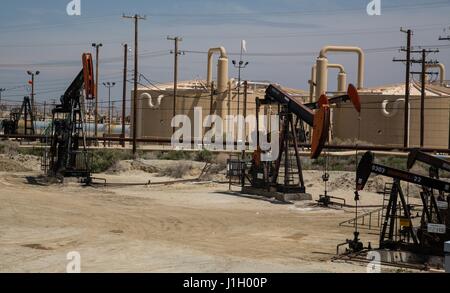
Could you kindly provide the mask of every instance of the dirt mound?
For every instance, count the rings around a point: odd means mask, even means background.
[[[41,158],[36,156],[30,155],[26,155],[18,154],[10,157],[10,159],[15,161],[17,162],[26,168],[33,171],[40,171],[41,169]]]
[[[13,160],[2,157],[0,157],[0,172],[24,172],[31,171],[31,169],[26,168],[26,167],[19,163]]]
[[[0,171],[5,172],[19,172],[36,171],[40,171],[40,158],[35,156],[19,154],[0,154]]]
[[[330,172],[330,180],[328,184],[330,191],[337,190],[348,190],[355,191],[355,174],[352,172]],[[383,193],[387,183],[391,183],[394,181],[392,179],[387,177],[381,176],[371,176],[368,180],[364,189],[364,191],[376,193]],[[413,197],[419,197],[421,192],[420,186],[413,184],[409,184],[405,182],[402,182],[401,185],[404,193],[409,195]]]
[[[356,186],[355,179],[355,172],[330,172],[330,180],[328,184],[330,191],[337,190],[350,190],[354,191]],[[368,180],[364,190],[369,192],[380,193],[384,191],[385,184],[392,181],[391,179],[381,176],[371,176]]]
[[[18,143],[13,141],[6,140],[4,141],[0,141],[0,153],[7,155],[13,155],[17,154],[17,151],[19,147],[19,145]]]
[[[138,160],[125,160],[116,162],[105,174],[114,174],[118,175],[120,174],[142,172],[153,174],[164,177],[170,177],[179,179],[184,178],[192,178],[200,176],[205,166],[205,162],[201,162],[186,160],[163,160],[153,159],[149,160],[142,159]],[[202,176],[201,180],[215,180],[222,181],[226,180],[226,165],[222,164],[212,164],[206,173]]]
[[[148,173],[158,173],[162,170],[161,169],[151,164],[146,163],[141,160],[137,160],[133,161],[129,160],[125,160],[121,161],[117,161],[113,166],[108,169],[107,174],[118,174],[133,171],[142,171]]]

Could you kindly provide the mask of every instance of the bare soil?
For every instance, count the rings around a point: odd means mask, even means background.
[[[68,261],[66,257],[69,252],[76,251],[81,254],[81,272],[366,272],[365,266],[351,264],[330,262],[336,251],[336,245],[352,237],[352,228],[339,227],[339,223],[354,217],[354,209],[327,209],[316,206],[315,201],[284,204],[265,199],[257,199],[230,192],[227,184],[209,183],[205,184],[189,183],[170,185],[95,187],[83,187],[74,182],[57,185],[39,185],[35,179],[41,173],[34,171],[21,172],[0,172],[0,272],[65,272]],[[114,173],[94,175],[113,183],[135,183],[158,182],[175,179],[139,170],[127,170]],[[345,197],[349,203],[353,203],[352,174],[343,172],[331,172],[331,195]],[[323,191],[320,171],[307,171],[305,175],[308,190],[316,200]],[[360,205],[381,205],[382,195],[363,191]],[[361,234],[363,241],[376,243],[377,235]],[[363,208],[361,212],[370,211],[370,208]]]

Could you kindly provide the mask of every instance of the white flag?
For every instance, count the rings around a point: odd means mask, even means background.
[[[241,47],[242,51],[246,53],[247,52],[246,41],[247,40],[242,40],[241,45]]]

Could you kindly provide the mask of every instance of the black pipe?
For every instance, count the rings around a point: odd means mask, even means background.
[[[446,148],[409,148],[390,146],[359,145],[357,147],[354,145],[326,145],[323,149],[332,150],[349,150],[372,151],[384,151],[388,152],[392,151],[403,152],[409,152],[415,150],[419,150],[423,152],[430,153],[439,153],[450,154],[450,149]],[[46,139],[47,137],[43,135],[7,135],[1,134],[0,139],[22,139],[37,140]],[[150,143],[171,144],[171,138],[153,137],[148,137],[146,138],[137,138],[137,142],[144,143]],[[87,137],[86,140],[89,141],[104,141],[119,142],[124,141],[129,142],[133,140],[132,138],[110,137],[94,138],[96,137]],[[305,148],[309,148],[312,146],[309,144],[298,144],[299,147]],[[192,144],[197,143],[193,140],[190,140]],[[249,146],[248,141],[245,146]],[[233,145],[237,145],[236,141]],[[224,141],[224,147],[226,144]]]

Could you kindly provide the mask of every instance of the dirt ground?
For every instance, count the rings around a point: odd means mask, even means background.
[[[228,185],[216,183],[142,186],[113,186],[83,187],[74,182],[61,185],[41,186],[34,179],[41,174],[36,171],[21,172],[0,172],[0,272],[65,272],[68,261],[66,257],[69,252],[76,251],[81,254],[81,272],[366,272],[364,265],[330,262],[336,251],[336,245],[352,237],[353,228],[340,227],[339,223],[354,217],[354,209],[326,209],[315,206],[314,201],[283,204],[269,200],[252,198],[228,191]],[[128,171],[118,174],[101,174],[94,176],[105,178],[109,182],[139,183],[175,180],[140,171]],[[331,172],[331,195],[344,197],[353,205],[353,192],[347,185],[352,186],[353,173]],[[323,191],[320,171],[307,171],[305,175],[308,190],[316,200]],[[381,204],[381,195],[363,191],[360,205],[372,205]],[[377,235],[361,234],[362,241],[376,243]],[[362,208],[361,212],[371,210]]]

